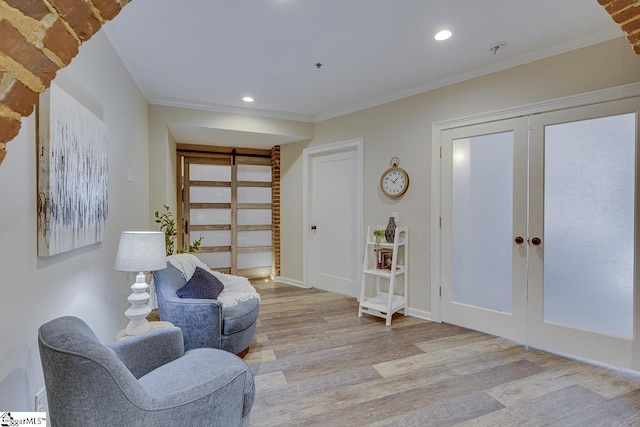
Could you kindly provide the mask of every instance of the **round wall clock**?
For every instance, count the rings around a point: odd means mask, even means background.
[[[380,180],[380,187],[384,194],[390,197],[395,198],[402,196],[408,188],[409,184],[409,177],[406,171],[398,166],[399,162],[398,158],[394,157],[391,161],[391,167],[384,171]]]

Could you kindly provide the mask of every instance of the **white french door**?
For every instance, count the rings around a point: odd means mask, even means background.
[[[640,352],[635,341],[637,296],[636,290],[637,200],[638,117],[640,99],[635,98],[449,130],[442,132],[442,280],[443,288],[442,305],[444,321],[513,339],[534,346],[572,354],[629,368],[639,368]]]
[[[526,236],[527,174],[527,119],[514,119],[444,131],[442,136],[443,150],[442,184],[444,189],[442,204],[442,243],[443,321],[520,341],[525,341],[526,305],[526,252],[522,246],[514,244],[514,236]]]
[[[529,246],[529,321],[528,336],[530,344],[581,356],[628,368],[633,368],[634,326],[636,276],[635,272],[637,232],[637,171],[638,117],[640,98],[630,99],[532,116],[530,196],[530,235],[542,239],[538,246]]]

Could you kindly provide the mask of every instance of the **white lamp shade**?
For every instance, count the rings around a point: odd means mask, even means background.
[[[114,268],[118,271],[133,272],[152,271],[166,268],[166,255],[165,238],[163,232],[149,231],[124,231],[121,235]]]

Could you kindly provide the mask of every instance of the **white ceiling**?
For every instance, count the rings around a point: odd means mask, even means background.
[[[563,52],[621,36],[622,32],[596,0],[250,0],[133,0],[104,30],[150,104],[170,105],[315,122]],[[194,141],[207,137],[207,129],[175,128]],[[453,38],[437,43],[432,36],[443,27],[453,31]],[[506,47],[493,54],[489,49],[498,42],[507,42]],[[246,104],[241,100],[246,94],[255,97],[254,104]]]

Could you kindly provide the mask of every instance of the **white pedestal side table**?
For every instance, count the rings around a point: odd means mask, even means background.
[[[150,324],[150,328],[148,332],[147,333],[156,329],[172,327],[174,326],[171,322],[163,321],[150,321],[149,324]],[[128,338],[129,337],[133,335],[126,335],[125,329],[121,329],[118,333],[115,338],[116,342],[117,341]]]

